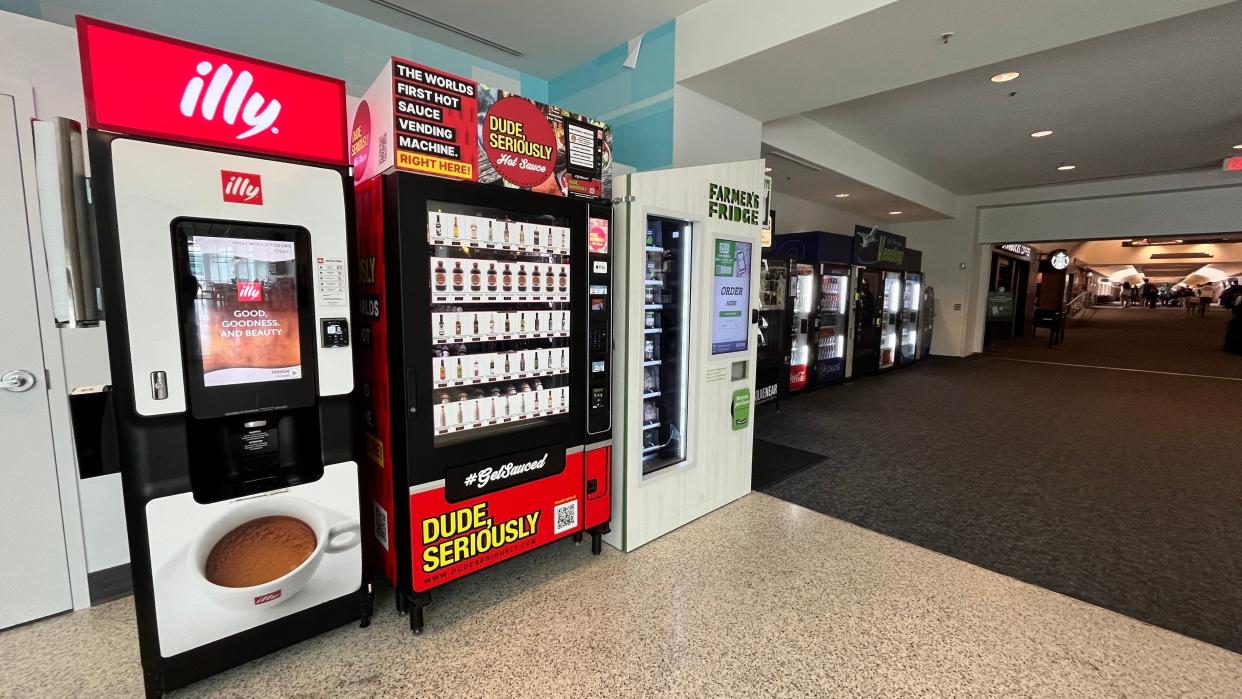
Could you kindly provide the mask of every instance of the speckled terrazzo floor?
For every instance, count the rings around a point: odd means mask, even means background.
[[[585,545],[558,544],[462,581],[437,595],[424,637],[412,637],[385,597],[371,629],[346,627],[192,686],[176,696],[276,697],[643,696],[1227,697],[1242,694],[1241,656],[869,531],[762,494],[752,494],[627,556],[608,548],[596,559]],[[137,696],[140,686],[131,602],[127,599],[0,633],[0,696]]]

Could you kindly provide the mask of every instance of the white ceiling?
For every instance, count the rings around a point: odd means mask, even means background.
[[[961,195],[1010,188],[1207,167],[1218,163],[1242,137],[1242,3],[1232,3],[808,112],[809,116],[854,141]],[[989,76],[1008,69],[1021,72],[1020,79],[999,85],[989,81]],[[1035,140],[1028,135],[1043,128],[1056,131],[1051,137]],[[1062,161],[1078,165],[1076,170],[1063,174],[1055,169]]]
[[[542,78],[555,77],[702,4],[707,0],[630,0],[606,3],[591,0],[320,0],[325,3]],[[517,57],[410,16],[395,8],[402,8],[518,51],[525,55]]]
[[[828,169],[821,168],[817,170],[773,154],[773,148],[764,143],[760,152],[770,170],[774,191],[856,214],[869,220],[890,222],[906,222],[945,219],[944,215],[912,202]],[[839,198],[834,195],[845,192],[849,197]],[[900,215],[891,215],[890,211],[901,211]]]

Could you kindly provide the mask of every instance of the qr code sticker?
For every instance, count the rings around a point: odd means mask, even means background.
[[[578,500],[573,500],[554,507],[554,534],[558,534],[567,530],[578,527]]]
[[[386,550],[389,548],[388,529],[388,516],[386,510],[378,503],[373,503],[374,509],[374,535],[376,539]]]

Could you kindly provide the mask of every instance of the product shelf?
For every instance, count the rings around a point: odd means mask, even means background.
[[[568,374],[569,368],[551,370],[515,372],[475,378],[441,380],[435,380],[433,384],[435,388],[439,389],[466,386],[480,386],[493,383],[506,382],[522,379],[553,377]]]
[[[547,339],[567,337],[571,334],[567,331],[556,331],[552,332],[524,333],[517,333],[486,335],[454,337],[433,337],[433,345],[443,345],[477,343],[499,341],[535,339]]]

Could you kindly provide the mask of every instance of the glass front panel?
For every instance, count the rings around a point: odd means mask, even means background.
[[[496,209],[442,202],[429,202],[428,231],[431,294],[432,382],[434,441],[437,446],[564,419],[569,410],[569,375],[573,362],[569,351],[570,319],[570,222],[551,216],[520,215]]]
[[[792,336],[790,354],[790,391],[802,390],[807,384],[807,374],[812,361],[812,339],[811,320],[815,311],[815,274],[813,266],[806,264],[796,265],[793,286],[794,297],[791,332]]]
[[[684,461],[686,440],[688,365],[688,338],[690,299],[691,227],[687,222],[657,217],[648,217],[646,235],[643,301],[642,370],[642,468],[645,475]]]
[[[897,272],[886,272],[884,276],[883,313],[881,331],[880,367],[885,368],[893,366],[895,362],[898,342],[898,324],[902,293],[901,273]]]
[[[848,274],[823,274],[820,278],[820,291],[817,311],[816,368],[817,377],[821,379],[831,379],[843,374],[845,361],[845,344],[848,331],[847,324],[847,303],[849,283]]]
[[[789,280],[787,267],[784,262],[774,263],[768,260],[761,260],[762,272],[760,293],[758,362],[762,364],[774,360],[781,360],[784,349],[784,339],[782,335],[788,331],[784,321],[785,303]]]
[[[919,330],[918,326],[919,310],[922,294],[921,275],[915,274],[909,274],[904,286],[901,319],[900,347],[902,360],[908,362],[914,360],[917,352]]]

